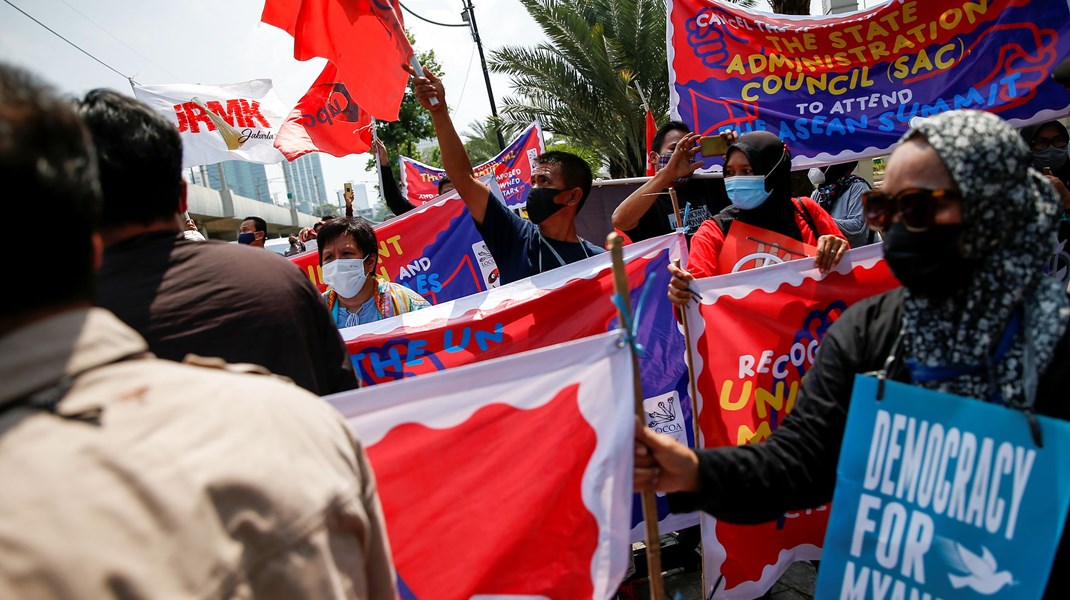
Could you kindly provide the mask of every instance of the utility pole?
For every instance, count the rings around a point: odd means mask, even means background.
[[[495,130],[500,150],[505,150],[505,145],[504,138],[500,129],[500,121],[498,114],[487,67],[485,59],[484,52],[475,17],[473,0],[464,0],[464,10],[462,13],[462,19],[469,24],[471,33],[478,50],[480,58],[491,109],[495,124]]]

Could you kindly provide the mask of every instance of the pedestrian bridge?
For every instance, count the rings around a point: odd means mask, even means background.
[[[229,191],[225,192],[193,184],[187,182],[187,192],[188,212],[196,222],[202,234],[207,238],[231,241],[236,240],[238,228],[246,216],[259,216],[267,222],[269,238],[283,237],[307,227],[312,227],[319,219],[314,216],[299,212],[295,209],[290,209],[240,196]]]

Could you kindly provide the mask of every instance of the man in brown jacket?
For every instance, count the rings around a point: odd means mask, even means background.
[[[335,411],[309,393],[272,376],[233,372],[253,369],[202,359],[197,367],[154,358],[141,337],[106,310],[93,307],[93,270],[101,258],[101,240],[92,228],[100,200],[95,157],[87,133],[71,107],[19,70],[0,64],[0,177],[14,185],[20,198],[5,205],[13,222],[28,222],[42,204],[63,218],[62,236],[42,241],[30,257],[3,261],[0,275],[9,285],[0,303],[0,598],[395,598],[394,573],[373,477],[361,445]]]

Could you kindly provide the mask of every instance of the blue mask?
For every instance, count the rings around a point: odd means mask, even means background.
[[[758,207],[770,196],[771,192],[765,189],[765,176],[734,176],[723,179],[728,197],[733,206],[741,210],[751,210]]]
[[[255,232],[243,232],[239,234],[237,240],[239,244],[246,245],[251,244],[255,239]]]

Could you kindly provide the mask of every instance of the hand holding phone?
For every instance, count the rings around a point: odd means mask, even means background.
[[[728,141],[722,136],[719,135],[715,136],[703,136],[700,141],[701,152],[703,156],[709,157],[716,156],[722,156],[726,154],[728,146]]]

